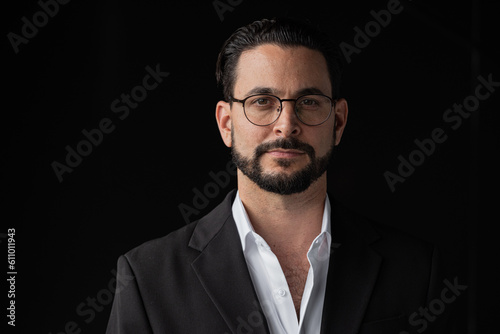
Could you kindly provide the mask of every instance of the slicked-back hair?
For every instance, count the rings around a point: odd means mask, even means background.
[[[308,22],[300,20],[288,18],[280,18],[278,19],[263,19],[237,29],[224,43],[218,56],[216,67],[216,77],[218,85],[222,88],[223,94],[225,101],[230,101],[233,93],[235,82],[237,65],[240,57],[243,52],[257,47],[264,44],[272,44],[283,47],[292,47],[303,46],[321,52],[326,61],[332,88],[332,96],[335,100],[339,95],[339,87],[341,74],[342,62],[338,46],[324,33]]]

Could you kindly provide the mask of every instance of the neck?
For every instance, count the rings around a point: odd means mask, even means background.
[[[254,229],[273,248],[279,249],[288,247],[303,248],[308,248],[316,236],[320,233],[321,229],[326,193],[326,172],[307,189],[302,193],[287,195],[280,195],[263,190],[250,180],[238,170],[238,188],[240,197]]]

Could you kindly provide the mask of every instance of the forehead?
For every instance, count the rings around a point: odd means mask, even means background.
[[[295,96],[304,91],[313,90],[326,95],[331,96],[332,89],[327,64],[325,59],[321,52],[301,46],[284,47],[271,44],[264,44],[250,50],[244,51],[241,55],[237,65],[234,90],[235,97],[241,98],[249,95],[259,89],[263,89],[267,92],[282,97],[290,97]]]

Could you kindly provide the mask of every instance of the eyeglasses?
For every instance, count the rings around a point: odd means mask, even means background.
[[[242,103],[245,115],[249,122],[258,126],[266,126],[275,122],[280,116],[283,109],[282,103],[286,101],[294,102],[294,110],[297,117],[302,123],[311,126],[321,125],[328,120],[337,101],[323,94],[312,94],[300,96],[296,99],[281,99],[273,95],[266,94],[250,95],[242,100],[231,97],[231,101]]]

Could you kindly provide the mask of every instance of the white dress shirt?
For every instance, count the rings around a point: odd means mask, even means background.
[[[313,241],[308,251],[307,255],[310,265],[300,307],[300,320],[298,320],[294,305],[285,276],[276,256],[263,238],[255,232],[240,198],[238,192],[232,206],[232,212],[240,237],[243,251],[253,284],[267,320],[271,334],[312,334],[320,332],[329,261],[331,240],[330,204],[328,196],[326,196],[321,230],[320,234]]]

